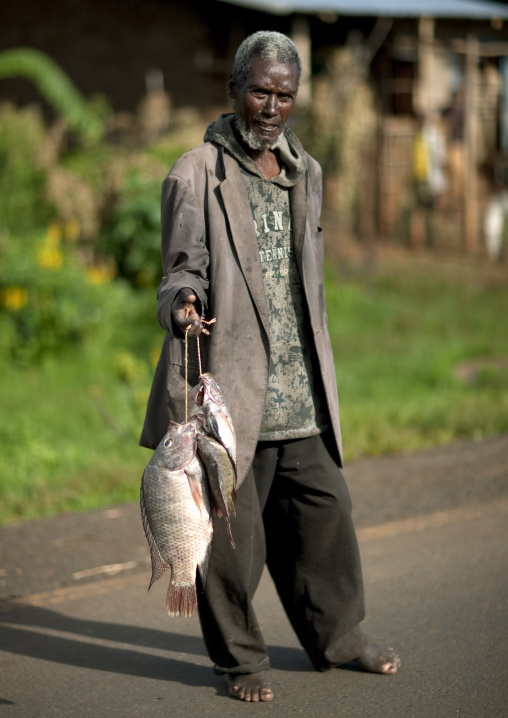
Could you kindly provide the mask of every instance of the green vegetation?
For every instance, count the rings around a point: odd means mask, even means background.
[[[499,283],[442,276],[438,263],[430,262],[423,273],[411,261],[389,268],[385,264],[372,275],[343,278],[330,264],[327,268],[328,317],[337,366],[346,459],[394,451],[404,451],[450,441],[459,437],[479,437],[508,431],[508,372],[486,367],[470,384],[455,378],[454,371],[462,361],[473,358],[508,356],[508,334],[499,330],[508,315],[508,290]],[[155,289],[133,290],[117,279],[99,284],[87,300],[96,306],[86,310],[95,317],[93,327],[85,332],[79,345],[63,343],[57,355],[47,351],[39,362],[20,366],[4,356],[0,376],[2,411],[0,422],[0,490],[2,522],[42,516],[64,511],[84,510],[137,499],[141,474],[151,453],[137,446],[154,365],[163,337],[155,321]]]
[[[22,76],[33,83],[58,114],[68,123],[69,127],[77,132],[88,142],[93,143],[98,141],[103,133],[103,120],[101,116],[105,111],[104,102],[98,103],[96,107],[86,101],[61,68],[43,53],[32,48],[16,48],[0,53],[0,79],[18,76]]]
[[[17,233],[29,231],[48,220],[54,213],[44,198],[46,174],[38,158],[47,132],[40,113],[36,108],[29,107],[17,112],[12,106],[2,106],[0,112],[0,228],[7,229],[16,228]]]
[[[155,319],[156,289],[160,279],[159,210],[161,181],[177,157],[196,141],[175,129],[147,147],[134,119],[122,140],[119,134],[99,140],[99,124],[89,124],[88,110],[55,68],[24,51],[0,54],[0,77],[22,72],[39,85],[61,116],[50,128],[37,108],[0,107],[0,523],[94,508],[137,499],[141,475],[151,453],[137,446],[150,386],[163,338]],[[456,368],[466,361],[508,358],[506,264],[493,267],[476,260],[389,256],[381,252],[373,268],[328,264],[326,274],[329,326],[336,361],[346,460],[385,452],[410,450],[463,437],[479,437],[508,431],[508,369],[494,362],[476,363],[468,383],[456,377]],[[79,130],[86,143],[68,142],[66,124]]]
[[[456,377],[455,371],[466,360],[508,357],[508,334],[501,330],[508,315],[508,293],[505,282],[485,281],[479,261],[476,266],[479,274],[464,273],[457,262],[455,277],[442,272],[441,260],[435,257],[423,270],[411,261],[391,267],[385,264],[369,282],[351,280],[339,282],[332,269],[328,269],[328,318],[336,365],[346,460],[393,451],[406,451],[448,442],[461,437],[477,438],[508,431],[508,368],[485,367],[468,383]]]

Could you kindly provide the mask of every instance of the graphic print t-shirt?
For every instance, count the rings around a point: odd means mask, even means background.
[[[259,440],[274,440],[302,438],[320,433],[326,426],[326,419],[322,407],[321,392],[316,391],[316,379],[313,366],[317,359],[309,334],[309,323],[306,315],[302,285],[293,247],[289,194],[288,188],[254,174],[240,165],[251,207],[258,245],[270,320],[270,340],[271,358],[269,379],[263,419]]]

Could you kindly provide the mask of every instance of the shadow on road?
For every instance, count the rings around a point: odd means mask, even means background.
[[[151,654],[138,648],[149,648],[194,655],[207,656],[202,640],[198,637],[121,624],[76,619],[45,608],[13,605],[0,615],[2,625],[0,629],[2,651],[74,666],[160,680],[175,681],[192,686],[214,685],[215,681],[209,666],[200,666],[185,660]],[[75,639],[52,632],[75,634]],[[124,646],[108,646],[105,641],[118,643]],[[130,644],[133,648],[126,648],[125,644]]]
[[[190,656],[207,656],[201,637],[124,624],[78,619],[46,608],[3,602],[0,617],[0,631],[2,650],[14,654],[77,667],[180,683],[189,686],[217,686],[217,679],[209,665],[198,665]],[[284,671],[313,671],[312,666],[301,649],[282,646],[269,646],[272,667]],[[186,658],[181,661],[174,657],[151,654],[149,649],[185,654]],[[116,646],[108,645],[110,641],[121,645]],[[75,634],[75,638],[62,634]]]

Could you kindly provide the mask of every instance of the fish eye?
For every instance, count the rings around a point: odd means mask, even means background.
[[[164,445],[165,447],[169,447],[172,443],[171,438],[170,440],[169,438],[164,441]]]

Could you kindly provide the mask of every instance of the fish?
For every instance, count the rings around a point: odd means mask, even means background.
[[[235,473],[235,490],[237,485],[236,469],[237,463],[237,453],[236,438],[232,418],[221,390],[211,373],[207,372],[200,375],[195,402],[191,415],[200,422],[207,433],[215,437],[225,448],[231,460]]]
[[[171,421],[167,432],[159,444],[144,471],[141,482],[140,497],[141,517],[151,556],[152,572],[149,588],[169,570],[170,578],[166,599],[166,607],[169,616],[191,617],[197,612],[197,594],[196,583],[198,571],[203,587],[205,583],[213,531],[209,490],[203,465],[197,454],[197,438],[195,425],[191,423],[181,424]]]
[[[227,529],[232,547],[235,548],[230,522],[231,516],[237,516],[233,499],[236,498],[236,473],[235,468],[227,451],[221,443],[212,436],[203,431],[197,434],[198,455],[204,465],[208,479],[212,506],[218,518],[225,518]]]

